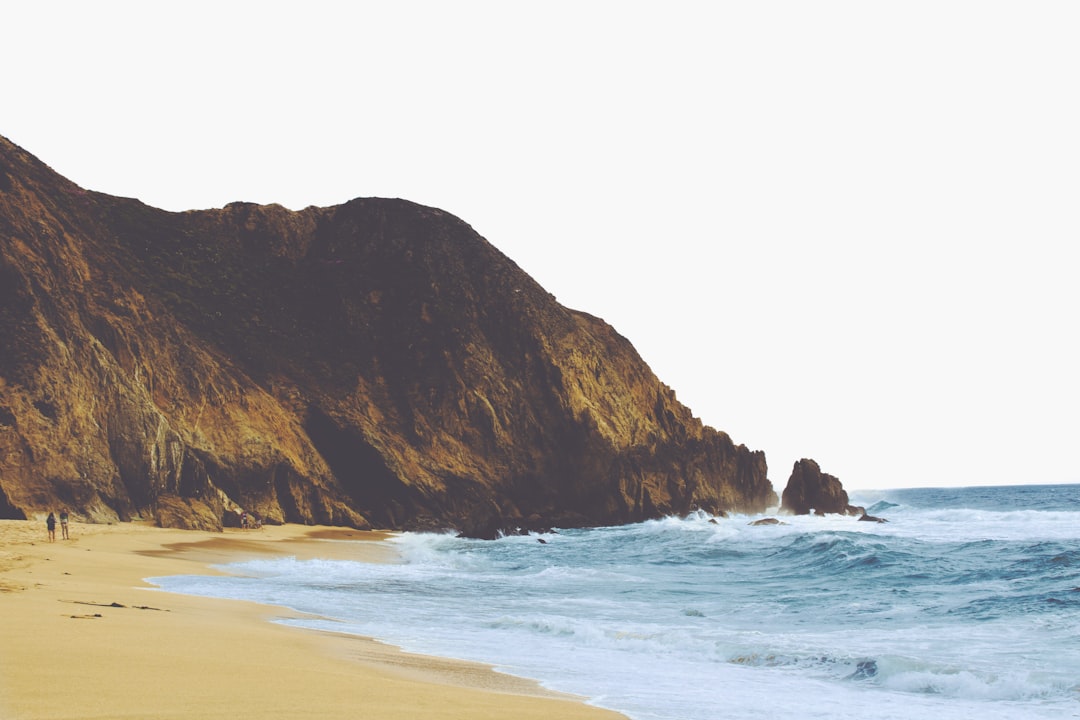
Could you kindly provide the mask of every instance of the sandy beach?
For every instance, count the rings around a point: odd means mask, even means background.
[[[585,705],[580,699],[551,693],[531,682],[503,675],[484,665],[409,654],[371,639],[294,628],[271,621],[297,615],[288,609],[238,601],[201,598],[161,592],[143,580],[148,577],[216,572],[210,565],[266,554],[393,562],[393,549],[378,541],[385,535],[350,530],[288,526],[209,533],[161,529],[142,524],[90,525],[71,523],[71,539],[48,542],[43,521],[0,521],[0,717],[12,720],[278,718],[353,717],[385,720],[431,718],[482,720],[486,718],[616,720],[624,716]]]

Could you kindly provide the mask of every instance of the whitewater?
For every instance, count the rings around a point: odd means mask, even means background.
[[[400,562],[380,564],[335,560],[260,559],[222,566],[230,575],[152,578],[164,591],[266,602],[317,616],[291,624],[377,638],[414,652],[479,661],[640,720],[688,720],[760,718],[999,719],[1080,717],[1080,484],[984,488],[916,489],[854,493],[851,499],[888,523],[859,522],[854,517],[778,517],[783,524],[753,526],[762,516],[711,517],[701,513],[617,527],[571,530],[486,541],[462,539],[450,534],[401,534],[389,540],[400,554]]]

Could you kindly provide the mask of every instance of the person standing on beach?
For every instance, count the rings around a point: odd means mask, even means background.
[[[55,534],[56,518],[53,512],[50,512],[47,518],[46,522],[48,533],[48,537],[50,542],[55,542]]]
[[[62,534],[62,539],[69,539],[69,514],[67,509],[63,508],[60,513],[59,517]]]

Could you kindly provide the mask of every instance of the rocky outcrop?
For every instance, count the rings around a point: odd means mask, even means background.
[[[795,515],[828,514],[865,515],[863,508],[850,505],[848,495],[837,478],[822,471],[817,463],[810,459],[801,459],[795,463],[790,477],[782,495],[781,504],[781,511]]]
[[[629,342],[600,319],[564,307],[465,223],[442,211],[399,200],[359,199],[340,206],[293,211],[239,202],[217,210],[174,213],[82,189],[0,137],[0,517],[21,517],[64,504],[80,519],[102,521],[141,517],[178,527],[219,527],[223,517],[242,508],[271,523],[284,521],[387,528],[458,528],[479,536],[515,527],[579,526],[622,523],[690,510],[760,512],[776,501],[763,455],[702,424],[646,366]]]

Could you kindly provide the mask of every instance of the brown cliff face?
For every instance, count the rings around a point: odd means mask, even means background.
[[[758,511],[775,502],[763,454],[735,444],[724,434],[702,425],[651,372],[627,341],[601,320],[563,307],[461,220],[445,213],[399,200],[359,199],[337,207],[300,210],[236,203],[219,210],[171,213],[79,188],[0,137],[0,517],[17,517],[67,504],[78,518],[105,520],[155,516],[161,524],[214,528],[227,510],[242,507],[274,522],[285,521],[399,528],[456,527],[481,536],[506,527],[572,526],[629,522],[690,509]]]

